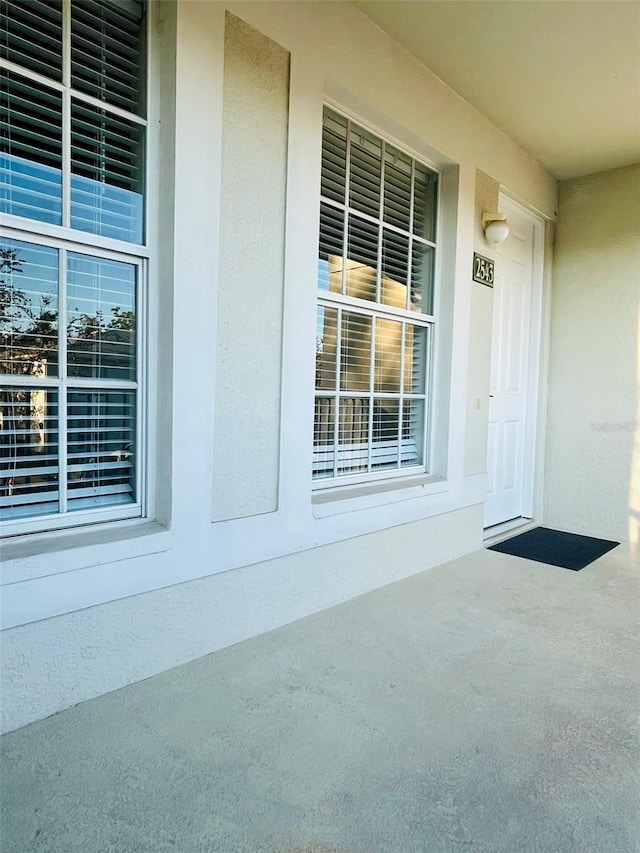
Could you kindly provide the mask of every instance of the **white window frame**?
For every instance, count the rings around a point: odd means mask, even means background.
[[[317,493],[348,486],[390,481],[414,481],[417,475],[429,476],[431,465],[432,417],[434,390],[434,363],[437,343],[440,272],[439,244],[440,240],[442,177],[441,170],[427,159],[402,142],[392,138],[373,125],[348,111],[330,99],[325,99],[323,108],[340,115],[347,121],[347,150],[346,173],[348,182],[349,170],[348,144],[352,123],[379,138],[382,144],[381,205],[384,197],[384,166],[386,145],[392,146],[421,164],[437,175],[437,189],[435,203],[435,242],[413,234],[413,193],[411,201],[410,232],[384,221],[381,210],[378,219],[350,206],[320,195],[320,203],[344,212],[343,249],[345,253],[348,245],[348,216],[352,213],[358,218],[379,226],[376,275],[376,301],[365,300],[334,292],[317,289],[316,306],[336,309],[338,313],[338,343],[341,311],[345,309],[357,314],[384,319],[399,320],[409,325],[428,329],[428,338],[426,348],[424,410],[422,445],[423,464],[371,471],[375,453],[368,458],[368,471],[330,477],[312,477],[312,490]],[[396,308],[379,301],[382,273],[381,255],[384,228],[406,237],[410,235],[421,244],[431,247],[434,251],[433,273],[432,314],[422,314]],[[405,399],[411,395],[373,391],[375,348],[375,338],[372,333],[371,350],[370,387],[368,392],[341,391],[339,387],[340,377],[340,351],[338,347],[335,394],[324,394],[314,387],[314,404],[318,399],[339,396],[350,398],[362,396],[373,402],[374,397],[381,397]],[[337,442],[326,446],[327,452],[334,454],[336,470],[338,463],[338,453],[343,454]],[[404,376],[404,336],[406,326],[403,326],[400,376]],[[411,281],[411,253],[408,254],[408,281]],[[322,452],[322,447],[313,445],[313,457]],[[400,408],[400,443],[402,444],[402,413]],[[371,433],[372,406],[370,406],[369,429]],[[343,272],[343,280],[346,275],[346,263]],[[367,446],[374,447],[371,440]],[[378,453],[385,452],[382,446]]]
[[[41,533],[113,521],[146,518],[149,510],[148,477],[148,432],[147,428],[148,396],[148,275],[151,184],[149,122],[152,15],[152,3],[147,4],[145,39],[146,58],[144,88],[147,116],[142,117],[71,87],[71,0],[62,0],[62,83],[0,57],[0,67],[62,95],[62,225],[57,225],[10,214],[0,216],[0,237],[57,249],[59,253],[58,311],[59,373],[58,377],[37,377],[24,374],[2,374],[2,383],[5,388],[34,386],[58,390],[59,492],[60,509],[57,513],[37,515],[5,521],[0,518],[0,538],[32,533]],[[71,98],[80,101],[143,127],[145,131],[144,156],[144,186],[142,220],[143,243],[134,243],[71,228]],[[136,379],[132,381],[68,377],[66,362],[66,256],[69,251],[101,259],[118,261],[136,267]],[[66,396],[69,389],[136,391],[136,441],[135,502],[109,507],[67,511],[65,498],[67,493],[66,472]]]

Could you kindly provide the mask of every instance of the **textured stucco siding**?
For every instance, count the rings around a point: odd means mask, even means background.
[[[640,387],[639,340],[640,279],[640,164],[561,183],[555,246],[551,326],[548,429],[545,488],[546,522],[555,526],[592,535],[638,541],[640,513],[640,420],[638,410]]]

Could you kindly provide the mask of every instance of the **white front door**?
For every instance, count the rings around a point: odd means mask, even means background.
[[[534,253],[541,250],[541,225],[538,219],[501,195],[500,210],[507,213],[511,232],[506,241],[496,247],[496,263],[494,289],[488,441],[488,492],[485,507],[485,528],[517,518],[532,514],[533,465],[534,443],[532,439],[532,428],[535,423],[535,394],[531,386],[532,378],[531,361],[537,350],[538,325],[533,310],[539,303],[534,297],[534,276],[539,274]]]

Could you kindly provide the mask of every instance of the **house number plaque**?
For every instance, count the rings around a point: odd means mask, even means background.
[[[474,253],[473,260],[473,280],[493,288],[494,282],[494,261],[478,254],[479,253]]]

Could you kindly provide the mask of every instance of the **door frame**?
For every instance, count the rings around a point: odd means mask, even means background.
[[[533,224],[533,239],[531,285],[529,316],[530,320],[526,382],[528,387],[526,392],[523,449],[523,486],[522,513],[520,519],[496,524],[484,529],[491,535],[503,525],[508,528],[529,524],[541,510],[536,499],[536,476],[538,472],[538,462],[542,456],[539,452],[538,443],[541,394],[543,339],[543,315],[545,223],[541,217],[509,196],[505,190],[501,189],[499,197],[499,210],[508,215],[510,210],[526,217]],[[496,265],[500,262],[497,255]]]

